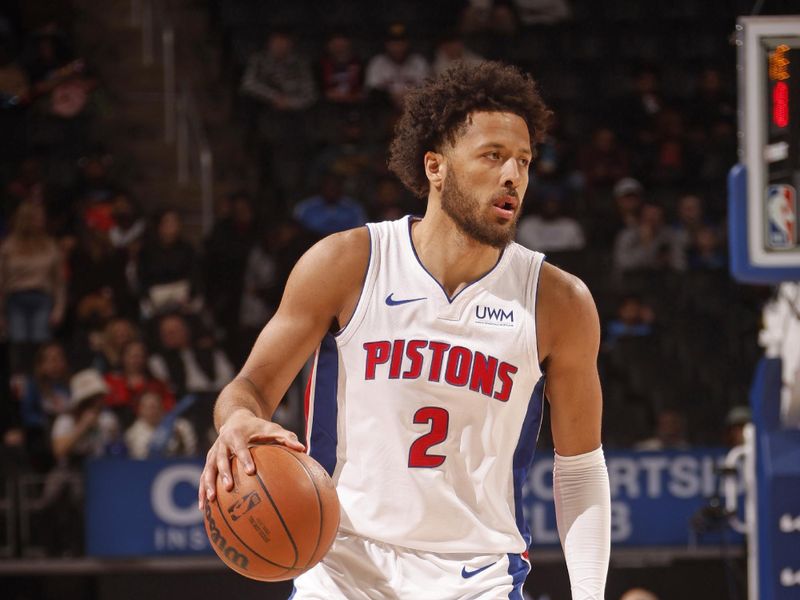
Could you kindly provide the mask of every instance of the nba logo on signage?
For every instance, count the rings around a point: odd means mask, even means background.
[[[766,242],[769,249],[780,250],[791,249],[797,247],[797,212],[796,193],[792,186],[784,184],[768,185],[766,197],[766,211],[768,234]]]

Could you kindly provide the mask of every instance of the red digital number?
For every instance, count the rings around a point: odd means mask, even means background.
[[[430,423],[431,430],[413,442],[410,448],[408,466],[419,468],[430,468],[440,466],[445,460],[445,455],[428,454],[428,450],[433,446],[443,442],[447,438],[449,423],[449,412],[441,407],[423,407],[416,411],[413,420],[414,424],[423,424]]]

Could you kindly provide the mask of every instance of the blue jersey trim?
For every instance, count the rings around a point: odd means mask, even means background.
[[[429,277],[438,285],[448,302],[450,304],[467,289],[479,282],[495,271],[505,253],[506,248],[502,249],[495,265],[488,271],[480,277],[468,284],[452,297],[449,296],[440,282],[429,272],[420,259],[415,248],[411,232],[411,227],[413,222],[419,219],[410,215],[407,216],[408,230],[408,235],[409,243],[416,261]]]
[[[536,447],[537,440],[542,418],[545,381],[546,376],[542,375],[533,390],[523,422],[513,459],[513,471],[515,518],[518,529],[526,544],[526,550],[530,545],[532,540],[529,527],[524,515],[522,495],[522,488],[527,478],[528,470],[532,462]]]
[[[508,572],[512,579],[512,588],[508,596],[509,600],[524,600],[523,587],[530,569],[529,563],[522,558],[520,554],[508,554],[509,565]]]
[[[332,477],[336,464],[336,452],[338,440],[337,425],[338,408],[337,399],[338,377],[338,349],[333,335],[329,333],[322,339],[317,360],[313,404],[313,417],[310,435],[310,454]]]

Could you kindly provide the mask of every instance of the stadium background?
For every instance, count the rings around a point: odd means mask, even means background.
[[[293,261],[317,238],[338,229],[424,210],[386,170],[386,146],[404,89],[459,55],[510,61],[533,74],[557,119],[538,152],[519,240],[546,251],[551,261],[584,278],[595,296],[605,330],[600,362],[605,398],[605,446],[646,486],[658,479],[658,494],[641,493],[621,483],[618,494],[644,523],[659,521],[671,532],[641,527],[614,549],[608,598],[616,598],[633,585],[647,586],[663,598],[744,598],[743,541],[728,531],[715,503],[715,459],[736,442],[747,416],[747,391],[760,350],[757,341],[762,308],[772,289],[734,284],[727,272],[725,174],[737,160],[734,25],[737,14],[790,14],[792,2],[582,0],[552,1],[337,2],[257,0],[87,1],[36,2],[0,2],[0,234],[7,241],[26,224],[51,257],[39,274],[47,324],[44,336],[14,333],[10,317],[3,322],[0,519],[0,584],[8,598],[122,598],[156,595],[282,597],[288,587],[255,585],[227,572],[189,537],[154,532],[147,550],[129,550],[126,539],[144,526],[132,502],[110,515],[102,508],[147,465],[192,465],[191,458],[162,463],[155,456],[204,454],[213,396],[240,364],[256,332],[273,311]],[[54,422],[92,394],[69,378],[88,367],[107,386],[102,401],[112,419],[98,419],[96,444],[54,456]],[[527,588],[533,598],[567,598],[566,574],[544,506],[532,502],[530,517],[542,541]],[[152,443],[153,424],[128,437],[143,395],[156,396],[155,419],[179,432],[161,444]],[[696,460],[695,493],[667,497],[674,460]],[[286,426],[302,431],[301,380],[297,381],[278,416]],[[22,301],[12,279],[0,274],[0,291],[6,311]],[[105,487],[82,478],[86,466],[101,472]],[[12,243],[3,243],[2,268],[16,260]],[[550,441],[546,427],[539,442],[546,462]],[[398,55],[395,64],[380,55],[389,47]],[[104,454],[107,462],[88,461],[89,454]],[[129,528],[106,534],[122,522]]]

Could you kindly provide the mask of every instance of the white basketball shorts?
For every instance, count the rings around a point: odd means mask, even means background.
[[[326,557],[312,569],[295,579],[293,592],[289,600],[517,600],[523,600],[523,585],[530,570],[527,554],[494,554],[484,555],[464,554],[438,554],[389,545],[340,531]]]

